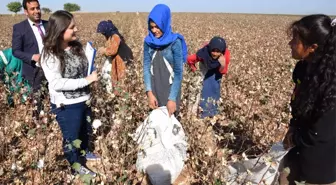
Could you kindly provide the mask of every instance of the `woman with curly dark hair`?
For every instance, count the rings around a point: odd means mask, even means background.
[[[336,85],[336,20],[332,21],[331,17],[324,15],[310,15],[292,23],[288,31],[292,39],[289,43],[292,51],[292,57],[300,61],[297,63],[293,73],[293,80],[295,83],[295,87],[291,103],[292,112],[292,117],[289,128],[284,140],[285,149],[292,148],[286,156],[284,163],[285,168],[280,177],[280,184],[295,184],[295,181],[310,184],[336,184]]]

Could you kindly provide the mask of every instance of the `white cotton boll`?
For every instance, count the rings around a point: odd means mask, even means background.
[[[41,158],[38,162],[37,166],[40,170],[41,169],[44,167],[44,160],[42,159]]]
[[[46,124],[48,123],[48,118],[46,117],[42,119],[42,121],[45,125]]]
[[[107,86],[106,89],[107,93],[112,93],[112,87],[111,86]]]
[[[16,164],[14,162],[11,167],[11,168],[14,172],[17,168]]]
[[[23,171],[24,168],[21,166],[17,166],[18,171]]]
[[[1,177],[4,173],[4,170],[1,166],[0,171],[0,175]]]
[[[107,73],[111,71],[112,64],[107,60],[106,60],[104,64],[102,69],[103,73]]]
[[[102,122],[100,120],[96,119],[95,119],[92,124],[92,125],[94,129],[98,129],[102,124]]]
[[[25,101],[27,100],[27,96],[25,95],[22,96],[24,102]]]
[[[111,72],[111,69],[112,65],[109,65],[104,68],[106,69],[103,69],[103,73],[106,73],[107,74]]]
[[[103,75],[103,79],[106,80],[107,80],[111,77],[110,76],[108,73],[104,73]]]
[[[245,152],[243,152],[242,156],[246,162],[247,161],[249,160]]]

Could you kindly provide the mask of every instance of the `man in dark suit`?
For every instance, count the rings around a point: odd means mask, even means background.
[[[22,77],[29,82],[29,84],[33,87],[33,91],[35,92],[40,89],[41,82],[45,79],[42,69],[37,65],[40,59],[40,55],[43,48],[43,39],[45,35],[46,28],[47,22],[41,19],[41,14],[40,5],[38,0],[23,0],[24,13],[27,15],[27,19],[13,26],[13,32],[12,43],[13,55],[23,61],[22,70]]]

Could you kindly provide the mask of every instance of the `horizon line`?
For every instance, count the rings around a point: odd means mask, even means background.
[[[172,13],[188,13],[211,14],[229,14],[252,15],[273,15],[290,16],[302,16],[314,14],[316,14],[318,13],[300,14],[295,14],[277,13],[253,13],[247,12],[247,13],[229,12],[186,12],[172,11]],[[112,13],[149,13],[151,12],[141,11],[119,11],[101,12],[91,12],[81,11],[77,11],[75,12],[70,12],[75,14],[82,13],[84,14],[89,13],[97,14]],[[22,13],[0,13],[0,15],[24,15],[23,11]],[[336,16],[336,15],[330,15],[326,14],[324,15],[332,16]],[[54,12],[53,10],[51,13]]]

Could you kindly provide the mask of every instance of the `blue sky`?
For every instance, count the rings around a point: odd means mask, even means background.
[[[115,11],[128,12],[149,12],[154,5],[158,3],[164,3],[168,5],[173,12],[214,12],[235,13],[239,13],[284,14],[299,14],[306,15],[304,14],[322,13],[330,15],[336,15],[336,0],[40,0],[41,6],[51,8],[53,11],[63,9],[63,4],[68,2],[79,4],[83,12],[111,12]],[[10,13],[7,9],[6,5],[13,0],[1,0],[0,14]]]

